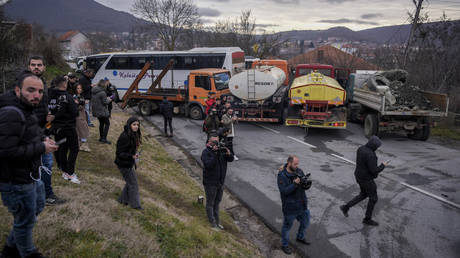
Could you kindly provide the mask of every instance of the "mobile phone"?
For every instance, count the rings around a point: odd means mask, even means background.
[[[386,162],[387,166],[391,161],[392,160],[387,160]]]
[[[66,142],[66,138],[64,138],[60,140],[56,142],[55,141],[55,145],[59,145],[58,146],[65,142]]]

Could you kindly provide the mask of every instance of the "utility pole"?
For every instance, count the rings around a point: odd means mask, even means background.
[[[406,68],[407,60],[409,53],[410,45],[412,42],[413,37],[418,26],[419,17],[422,6],[423,0],[416,0],[412,0],[414,4],[416,7],[416,11],[414,17],[412,21],[412,24],[409,36],[405,49],[404,53],[403,68],[404,69]]]

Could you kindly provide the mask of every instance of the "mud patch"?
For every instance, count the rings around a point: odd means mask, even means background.
[[[428,184],[432,182],[432,180],[427,177],[421,176],[420,174],[414,173],[411,173],[407,174],[401,174],[399,175],[407,181],[405,182],[411,185],[424,185]]]
[[[269,151],[273,152],[277,152],[282,153],[286,151],[282,148],[278,147],[272,147],[268,149],[270,150]]]
[[[329,173],[334,171],[333,170],[330,166],[329,164],[323,164],[325,165],[321,165],[320,168],[321,171]]]

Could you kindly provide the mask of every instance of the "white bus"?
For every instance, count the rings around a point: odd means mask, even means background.
[[[227,69],[233,74],[243,70],[245,65],[244,52],[238,47],[224,47],[220,48],[196,48],[186,51],[160,51],[138,52],[120,52],[91,55],[86,57],[86,68],[91,68],[95,70],[95,76],[92,83],[96,83],[102,79],[109,79],[111,83],[117,87],[120,99],[124,94],[144,66],[147,61],[153,61],[153,77],[151,68],[146,74],[139,84],[139,89],[146,91],[165,66],[166,66],[170,59],[174,59],[175,63],[173,67],[163,78],[161,85],[162,88],[177,88],[184,85],[188,75],[191,70],[206,68],[214,68]]]

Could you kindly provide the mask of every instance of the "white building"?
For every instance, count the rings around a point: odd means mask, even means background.
[[[68,31],[59,37],[59,42],[60,46],[64,59],[68,60],[72,60],[79,56],[83,56],[91,54],[91,50],[92,52],[90,41],[88,37],[82,33],[78,31]]]

